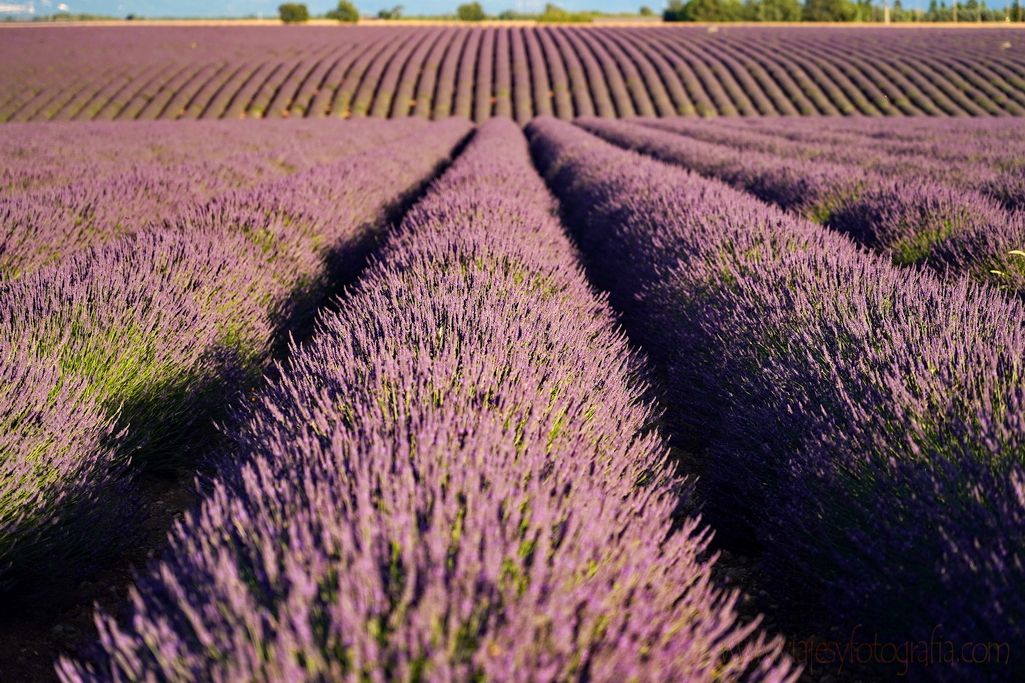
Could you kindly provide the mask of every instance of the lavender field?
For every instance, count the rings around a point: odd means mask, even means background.
[[[1022,680],[1025,676],[1025,125],[1017,31],[963,30],[793,29],[472,29],[443,26],[339,29],[0,29],[12,66],[0,79],[0,277],[0,681],[729,681]],[[40,68],[76,54],[68,70]]]
[[[428,26],[278,27],[157,26],[0,28],[0,121],[286,118],[443,118],[455,115],[481,122],[493,116],[513,118],[524,125],[534,116],[572,117],[823,115],[907,116],[1020,116],[1025,114],[1025,41],[1020,30],[1009,28],[962,29],[813,26],[610,27],[532,26],[473,28],[449,24]]]

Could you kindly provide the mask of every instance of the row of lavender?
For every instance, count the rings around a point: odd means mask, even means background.
[[[700,464],[711,522],[722,534],[759,543],[778,603],[817,616],[819,627],[860,624],[868,637],[894,643],[926,642],[938,632],[957,643],[1021,643],[1025,638],[1025,603],[1018,588],[1025,578],[1025,474],[1022,377],[1025,342],[1022,304],[965,280],[943,283],[926,272],[896,268],[846,238],[713,181],[612,146],[576,127],[547,118],[529,127],[535,157],[557,194],[598,282],[609,289],[628,329],[664,370],[668,385],[667,417],[681,442]],[[993,660],[992,676],[1013,678],[1022,674],[1022,660],[1012,654],[1011,666]],[[929,676],[963,677],[978,670],[931,668]]]
[[[532,168],[524,136],[513,124],[496,120],[480,129],[453,166],[408,213],[357,287],[322,324],[230,431],[235,445],[202,507],[175,529],[166,557],[137,580],[128,619],[99,616],[101,642],[91,659],[59,665],[66,681],[163,679],[192,680],[793,680],[796,675],[773,642],[737,619],[735,597],[713,588],[707,533],[694,518],[673,525],[674,512],[689,498],[690,485],[672,475],[639,375],[641,364],[628,348],[605,302],[593,294],[555,214],[558,207]]]
[[[839,122],[823,120],[803,126],[795,126],[792,121],[776,118],[720,121],[714,124],[678,119],[664,122],[665,126],[652,125],[704,141],[787,158],[856,166],[886,176],[915,175],[962,188],[972,189],[1002,200],[1009,209],[1017,208],[1025,197],[1008,193],[1015,173],[1025,164],[1025,151],[1022,144],[1023,126],[1015,120],[974,119],[965,121],[919,119],[890,121],[887,126],[874,119],[852,118]]]
[[[0,61],[9,67],[0,74],[0,121],[320,117],[467,117],[479,122],[493,116],[512,116],[524,124],[534,116],[599,116],[926,115],[1025,115],[1025,57],[1016,31],[995,29],[988,31],[798,27],[721,27],[712,32],[703,27],[538,27],[394,26],[254,28],[250,27],[127,27],[6,30],[0,43]]]
[[[871,162],[912,157],[923,163],[931,159],[955,162],[960,169],[967,162],[982,159],[996,161],[1014,152],[1014,147],[1005,147],[1009,143],[1020,142],[1020,131],[1013,120],[978,118],[953,120],[940,118],[896,119],[887,120],[867,117],[851,117],[840,119],[821,119],[810,125],[799,125],[799,120],[776,117],[767,117],[760,120],[735,119],[719,121],[723,133],[742,131],[752,135],[744,141],[760,140],[762,144],[774,144],[778,146],[761,150],[788,156],[795,155],[826,159],[843,163],[856,163],[864,159]],[[792,142],[809,143],[802,148],[788,144]],[[939,172],[942,168],[936,165],[930,172]],[[971,142],[966,149],[960,145],[965,141]],[[876,146],[864,147],[864,143],[872,143]]]
[[[1025,291],[1025,260],[1020,253],[1025,242],[1025,215],[1019,209],[1025,202],[1025,148],[1020,141],[1021,125],[1013,121],[959,127],[934,125],[931,132],[915,135],[918,121],[890,126],[907,132],[905,141],[855,133],[814,135],[815,125],[791,137],[755,132],[765,126],[739,124],[715,128],[680,119],[623,123],[586,119],[580,125],[611,141],[727,183],[774,204],[841,231],[862,244],[882,252],[901,265],[921,264],[941,272],[965,273],[978,280],[1019,295]],[[942,139],[949,153],[932,155]]]
[[[367,123],[333,131],[335,150],[350,147],[351,156],[251,188],[234,190],[186,210],[164,214],[168,224],[141,229],[125,237],[86,231],[87,249],[80,251],[75,228],[59,223],[34,224],[39,248],[55,251],[71,246],[55,263],[0,284],[0,527],[0,587],[49,585],[63,572],[74,575],[89,570],[116,539],[131,541],[132,479],[143,467],[160,467],[181,451],[193,426],[204,421],[214,407],[257,376],[281,327],[302,314],[324,288],[329,268],[359,246],[402,197],[427,179],[469,129],[462,122],[431,124],[412,121],[397,127]],[[130,215],[134,226],[147,226],[155,216]]]
[[[10,279],[55,262],[68,255],[102,245],[129,235],[181,221],[199,205],[233,191],[272,181],[388,141],[403,132],[403,128],[367,127],[364,135],[337,134],[337,128],[311,122],[281,122],[269,125],[212,122],[192,127],[158,122],[44,127],[29,125],[11,126],[12,137],[0,139],[0,154],[9,162],[0,175],[0,279]]]
[[[337,128],[310,122],[210,122],[200,125],[176,125],[170,122],[121,122],[115,125],[107,122],[73,125],[39,126],[32,124],[10,124],[4,128],[7,134],[0,137],[0,154],[5,162],[0,171],[0,190],[5,198],[92,181],[96,182],[129,172],[154,173],[162,170],[187,175],[193,167],[202,172],[185,195],[193,201],[200,192],[210,197],[218,192],[267,180],[337,159],[353,141],[336,137]]]

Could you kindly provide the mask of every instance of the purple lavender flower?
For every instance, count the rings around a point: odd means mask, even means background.
[[[510,122],[496,121],[481,128],[465,152],[410,212],[358,285],[321,324],[317,337],[300,349],[233,435],[239,448],[201,508],[174,530],[170,552],[136,582],[129,621],[99,615],[100,650],[87,661],[60,663],[64,681],[145,678],[398,679],[793,680],[797,674],[753,623],[739,624],[733,596],[714,589],[705,553],[710,535],[692,518],[673,531],[670,517],[688,486],[671,474],[638,377],[639,366],[603,301],[592,293],[554,213],[556,206],[530,165],[523,136]]]
[[[616,148],[567,124],[539,118],[529,128],[535,158],[557,192],[596,280],[608,289],[630,332],[658,362],[668,379],[667,419],[699,461],[709,517],[716,529],[738,538],[751,533],[763,546],[766,567],[776,579],[777,600],[832,626],[861,624],[884,640],[899,642],[925,640],[938,623],[953,642],[1019,642],[1025,622],[1025,602],[1012,587],[1025,579],[1025,501],[1022,497],[1022,361],[1025,355],[1022,304],[961,279],[946,284],[926,273],[897,268],[858,248],[845,237],[795,217],[718,183]],[[993,675],[1015,675],[1021,664],[994,665]],[[962,677],[976,670],[956,666],[939,673]]]

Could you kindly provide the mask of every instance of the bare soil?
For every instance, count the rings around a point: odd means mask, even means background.
[[[166,546],[165,538],[174,521],[195,504],[197,498],[191,474],[183,473],[145,474],[139,483],[144,503],[142,509],[146,517],[141,523],[138,537],[128,549],[117,557],[102,570],[86,577],[71,592],[28,603],[0,603],[0,681],[7,683],[36,683],[57,680],[53,665],[61,655],[73,655],[87,644],[95,641],[97,634],[93,619],[96,605],[111,614],[118,614],[126,604],[134,569],[140,569]]]

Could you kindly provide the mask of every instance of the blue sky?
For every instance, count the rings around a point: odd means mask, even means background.
[[[59,4],[66,5],[69,11],[122,16],[131,13],[141,16],[157,17],[236,16],[260,15],[267,17],[275,15],[277,6],[281,0],[0,0],[0,8],[6,5],[34,6],[35,14],[48,14],[55,11]],[[403,5],[407,14],[430,14],[453,13],[456,6],[465,0],[354,0],[364,14],[375,14],[379,9],[399,4]],[[569,9],[592,9],[608,11],[634,11],[643,3],[660,10],[665,0],[555,0],[556,4]],[[482,0],[487,12],[496,13],[506,9],[540,9],[546,0]],[[323,13],[335,5],[337,0],[307,0],[306,4],[313,13]],[[904,0],[907,7],[924,7],[929,0]],[[1004,6],[1002,0],[988,0],[990,6]]]

